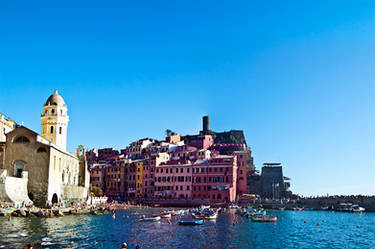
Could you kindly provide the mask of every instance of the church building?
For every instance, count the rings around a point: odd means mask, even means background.
[[[45,102],[41,116],[41,135],[23,126],[19,126],[6,134],[5,151],[4,162],[2,174],[4,178],[4,169],[8,178],[24,178],[27,183],[26,193],[19,191],[17,199],[31,200],[38,206],[42,207],[48,204],[63,202],[67,205],[71,202],[84,202],[88,196],[89,184],[89,173],[85,157],[85,152],[83,147],[79,146],[76,153],[66,152],[67,131],[69,119],[67,106],[63,98],[55,91]],[[8,181],[9,186],[5,186],[5,190],[16,186],[11,186],[16,180]]]

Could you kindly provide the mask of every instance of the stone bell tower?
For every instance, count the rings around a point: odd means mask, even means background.
[[[67,114],[67,107],[63,98],[58,94],[56,89],[54,93],[49,97],[43,107],[43,114],[41,114],[41,124],[42,128],[41,135],[55,144],[63,150],[66,151],[67,131],[68,124],[69,120],[69,116]]]

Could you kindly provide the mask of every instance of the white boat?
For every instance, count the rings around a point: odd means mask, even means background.
[[[210,209],[210,205],[201,205],[200,208],[200,210]]]
[[[350,211],[355,212],[364,212],[365,210],[365,208],[361,207],[357,204],[354,204],[354,206],[353,204],[351,208],[353,209]]]
[[[340,203],[338,207],[337,206],[336,211],[343,212],[351,212],[352,210],[352,203]]]
[[[162,218],[171,218],[172,214],[171,216],[171,213],[169,213],[163,212],[165,213],[161,213],[160,216]]]
[[[212,214],[196,214],[192,213],[192,217],[196,219],[216,219],[218,214],[216,212]]]
[[[154,217],[145,217],[140,219],[139,221],[158,221],[162,218],[160,216],[156,216]]]

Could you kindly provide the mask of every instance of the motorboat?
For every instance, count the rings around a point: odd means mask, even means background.
[[[192,213],[192,217],[196,219],[216,219],[218,214],[216,211],[212,210],[203,210],[203,211]]]
[[[277,221],[277,217],[254,217],[250,220],[253,222],[275,222]]]
[[[172,216],[170,212],[162,212],[161,214],[160,212],[160,217],[163,218],[171,218],[171,216]]]
[[[159,216],[155,216],[151,217],[143,217],[138,221],[160,221],[161,217]]]
[[[249,209],[242,215],[247,217],[250,218],[248,217],[260,216],[264,216],[266,215],[266,211],[262,208],[257,209],[251,208],[253,209]]]
[[[241,208],[239,206],[235,204],[231,204],[231,206],[230,204],[228,208],[231,209],[236,209]]]
[[[202,205],[198,208],[201,210],[210,209],[210,205]]]
[[[182,220],[177,224],[182,225],[201,225],[203,224],[203,220]]]
[[[340,203],[336,209],[334,210],[341,212],[352,212],[352,208],[353,204],[351,203]]]
[[[364,212],[365,210],[365,208],[361,207],[357,204],[354,204],[354,206],[353,204],[351,208],[353,209],[350,211],[355,212]]]
[[[292,209],[295,211],[302,211],[305,209],[302,207],[296,207]]]

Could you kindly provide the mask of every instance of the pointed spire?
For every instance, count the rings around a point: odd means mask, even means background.
[[[57,89],[55,89],[54,94],[55,95],[59,94],[58,93]]]

